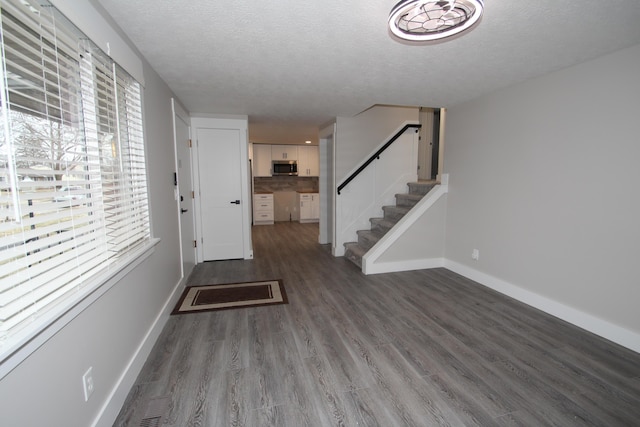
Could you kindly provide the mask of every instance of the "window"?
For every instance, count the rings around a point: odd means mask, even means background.
[[[77,302],[94,285],[92,280],[132,256],[150,241],[150,230],[142,119],[141,89],[138,83],[91,42],[50,4],[40,0],[3,0],[1,11],[1,36],[2,62],[0,72],[0,285],[0,354],[36,332]]]

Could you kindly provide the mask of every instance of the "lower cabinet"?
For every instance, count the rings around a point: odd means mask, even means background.
[[[319,193],[298,193],[299,213],[299,222],[319,222],[319,213],[320,209],[319,198]]]
[[[274,213],[273,194],[254,194],[253,199],[253,225],[263,225],[274,224]]]

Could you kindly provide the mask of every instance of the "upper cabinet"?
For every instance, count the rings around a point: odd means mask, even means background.
[[[253,144],[253,160],[252,164],[254,177],[271,177],[272,175],[271,166],[272,168],[272,146],[264,144]]]
[[[271,145],[271,160],[298,160],[298,147],[294,145]]]
[[[319,176],[319,146],[298,146],[298,176]]]
[[[293,160],[297,161],[298,169],[298,176],[307,177],[315,177],[319,176],[319,146],[275,145],[253,143],[252,146],[253,154],[252,159],[253,177],[272,177],[272,160]]]

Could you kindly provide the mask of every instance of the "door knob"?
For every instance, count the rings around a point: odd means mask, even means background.
[[[240,204],[240,200],[234,200],[236,201],[231,201],[230,204],[234,204],[238,205]]]
[[[180,209],[181,213],[185,213],[188,212],[188,209],[184,209],[182,208]]]

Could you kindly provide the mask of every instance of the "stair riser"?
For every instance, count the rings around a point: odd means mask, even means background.
[[[387,220],[395,222],[399,221],[406,213],[407,212],[398,211],[391,209],[383,209],[384,213],[384,218]]]
[[[360,268],[362,268],[362,256],[374,246],[384,234],[385,234],[414,206],[421,200],[416,195],[422,196],[426,194],[433,188],[435,184],[409,183],[410,195],[396,195],[396,206],[385,206],[382,208],[384,213],[384,218],[374,218],[370,219],[371,226],[369,230],[364,230],[358,231],[358,243],[353,242],[345,243],[345,252],[344,257],[348,259]]]
[[[371,230],[382,235],[386,234],[390,229],[391,228],[380,226],[373,226]]]
[[[411,207],[415,206],[419,201],[414,199],[398,196],[396,196],[396,206],[400,206]]]
[[[424,184],[410,183],[408,184],[409,190],[409,194],[414,194],[425,195],[436,185],[434,184]]]
[[[376,218],[370,220],[371,226],[371,231],[372,231],[378,234],[383,235],[387,233],[392,227],[394,225],[390,224],[387,224],[380,221],[381,220]]]
[[[362,259],[361,257],[356,255],[351,251],[347,249],[344,256],[359,267],[361,268],[362,266]]]
[[[364,248],[368,250],[376,244],[379,239],[372,236],[367,236],[359,235],[358,238],[358,244]]]

